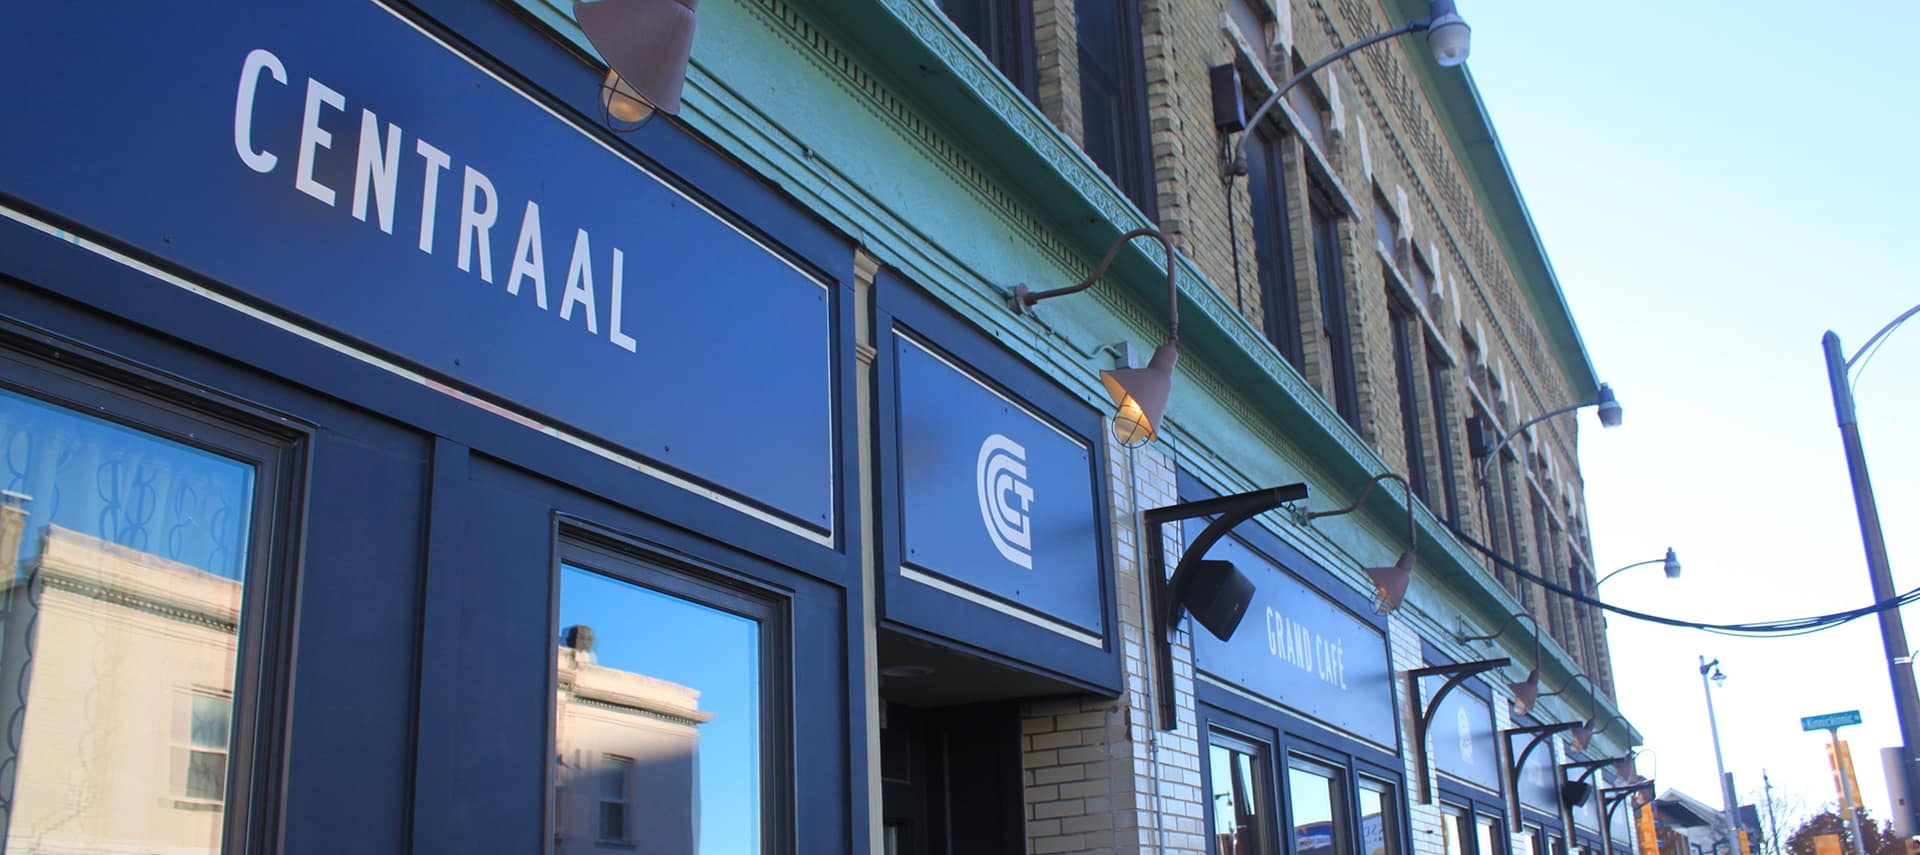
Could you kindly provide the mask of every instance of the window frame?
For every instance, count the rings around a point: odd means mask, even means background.
[[[1287,137],[1284,133],[1263,128],[1250,130],[1256,135],[1248,155],[1248,185],[1258,283],[1261,291],[1263,330],[1267,339],[1287,362],[1303,372],[1305,363],[1300,324],[1299,295],[1291,228],[1290,189],[1284,145]]]
[[[1150,220],[1157,220],[1157,191],[1154,171],[1141,18],[1137,0],[1109,0],[1114,4],[1115,32],[1106,34],[1122,67],[1112,71],[1116,79],[1106,82],[1113,93],[1114,107],[1130,131],[1114,141],[1116,161],[1111,171],[1100,165],[1085,142],[1084,135],[1090,132],[1087,116],[1089,72],[1097,78],[1108,76],[1099,64],[1087,61],[1087,45],[1091,42],[1076,5],[1075,45],[1081,105],[1082,150]]]
[[[1344,270],[1340,229],[1341,217],[1325,189],[1311,180],[1308,209],[1316,279],[1321,310],[1322,339],[1328,356],[1328,383],[1336,412],[1352,427],[1359,429],[1360,417],[1346,279]]]
[[[1425,453],[1425,438],[1420,419],[1419,382],[1415,375],[1415,360],[1424,361],[1424,352],[1416,354],[1416,341],[1424,346],[1424,331],[1418,318],[1418,309],[1409,307],[1389,289],[1386,297],[1404,452],[1406,459],[1406,474],[1416,497],[1431,507],[1431,489],[1428,483],[1429,470]]]
[[[739,573],[562,512],[554,513],[546,645],[555,645],[560,635],[560,581],[569,566],[661,594],[759,622],[760,853],[793,853],[797,783],[795,772],[794,594]],[[557,774],[552,758],[557,757],[558,672],[549,649],[546,653],[546,713],[544,729],[545,783],[542,842],[544,852],[554,852],[559,809]]]
[[[602,843],[629,844],[633,843],[631,774],[634,763],[633,758],[602,751],[600,758],[602,768],[602,781],[606,780],[607,770],[619,768],[620,793],[618,798],[610,798],[604,791],[598,795],[596,800],[600,809],[597,813],[597,841]],[[610,806],[618,806],[621,835],[615,836],[607,834],[606,809]]]
[[[124,359],[107,352],[0,316],[0,388],[39,402],[108,421],[151,436],[210,452],[253,468],[254,486],[242,588],[221,824],[223,852],[254,851],[280,839],[284,813],[285,781],[291,737],[292,683],[303,547],[301,540],[315,427],[301,419],[247,402]]]
[[[1029,101],[1038,103],[1037,61],[1032,0],[934,0],[943,13]],[[986,32],[975,32],[970,26],[983,11],[986,17]],[[965,6],[973,15],[955,15],[954,6]]]
[[[1399,855],[1412,852],[1406,795],[1408,786],[1404,764],[1397,753],[1405,746],[1396,745],[1391,753],[1379,746],[1331,730],[1230,689],[1205,681],[1196,685],[1197,714],[1200,743],[1202,794],[1206,802],[1207,852],[1219,855],[1211,835],[1210,741],[1216,732],[1240,743],[1250,742],[1263,748],[1268,782],[1267,807],[1273,820],[1270,851],[1278,855],[1299,855],[1291,834],[1291,809],[1279,759],[1298,755],[1315,764],[1339,770],[1344,782],[1336,810],[1344,816],[1348,845],[1357,849],[1363,839],[1359,810],[1359,791],[1362,781],[1374,781],[1391,789],[1397,796],[1385,806],[1392,814],[1392,852]],[[1398,699],[1398,681],[1394,681],[1393,693]]]
[[[1259,789],[1254,807],[1260,812],[1258,855],[1279,855],[1278,822],[1282,815],[1278,812],[1277,783],[1273,746],[1267,742],[1218,725],[1206,727],[1206,736],[1202,744],[1202,793],[1205,804],[1207,847],[1209,852],[1219,853],[1217,837],[1214,832],[1216,796],[1212,788],[1212,751],[1216,746],[1254,758]]]
[[[1441,355],[1441,348],[1428,341],[1426,366],[1429,391],[1429,404],[1436,428],[1435,432],[1438,474],[1441,482],[1446,519],[1456,525],[1461,525],[1458,489],[1455,479],[1451,413],[1452,397],[1449,393],[1446,372],[1449,367]]]

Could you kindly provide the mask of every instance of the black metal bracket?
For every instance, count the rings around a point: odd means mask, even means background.
[[[1616,807],[1637,792],[1647,792],[1651,798],[1654,792],[1654,781],[1647,780],[1627,786],[1603,789],[1600,792],[1604,827],[1610,829],[1612,825],[1612,813]]]
[[[1592,760],[1571,762],[1559,765],[1563,776],[1568,772],[1575,770],[1581,770],[1580,775],[1569,780],[1577,783],[1584,782],[1595,774],[1601,769],[1632,759],[1631,755],[1622,755],[1617,757],[1603,758]]]
[[[1506,729],[1500,733],[1507,739],[1511,760],[1507,769],[1509,789],[1516,794],[1520,791],[1519,776],[1527,759],[1533,751],[1553,735],[1570,730],[1578,726],[1578,722],[1565,722]],[[1530,736],[1524,748],[1517,752],[1512,752],[1512,738],[1516,736]],[[1510,830],[1517,833],[1522,829],[1519,813],[1510,815]]]
[[[1420,681],[1425,677],[1446,675],[1447,679],[1422,708],[1416,724],[1414,755],[1420,776],[1421,802],[1432,805],[1434,797],[1428,758],[1427,738],[1431,723],[1440,704],[1449,693],[1470,677],[1508,665],[1511,659],[1504,658],[1426,667],[1407,672],[1412,698],[1421,697]]]
[[[1209,549],[1237,525],[1258,514],[1308,497],[1307,484],[1297,483],[1147,510],[1143,512],[1146,566],[1151,586],[1152,602],[1144,607],[1150,612],[1153,664],[1158,695],[1158,726],[1163,732],[1177,727],[1172,657],[1172,633],[1180,616],[1182,597],[1192,567],[1202,560]],[[1218,515],[1198,536],[1188,543],[1170,578],[1166,575],[1162,527],[1169,522]]]

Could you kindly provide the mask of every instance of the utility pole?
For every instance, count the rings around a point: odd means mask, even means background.
[[[1767,772],[1763,767],[1762,771],[1764,792],[1767,805],[1772,845],[1775,855],[1784,855],[1784,842],[1780,836],[1772,795],[1771,783]]]
[[[1884,538],[1860,436],[1849,375],[1853,360],[1844,358],[1838,334],[1829,330],[1822,338],[1834,403],[1856,502],[1856,510],[1862,534],[1874,600],[1883,603],[1895,596]],[[1889,670],[1902,741],[1902,774],[1910,828],[1920,829],[1920,756],[1920,694],[1917,690],[1900,610],[1888,607],[1878,612],[1884,651]],[[1881,330],[1869,344],[1915,313],[1917,306]]]

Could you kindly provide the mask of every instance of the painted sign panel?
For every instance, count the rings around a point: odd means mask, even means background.
[[[1193,631],[1195,668],[1328,725],[1390,749],[1396,745],[1391,677],[1384,635],[1233,536],[1220,539],[1205,557],[1230,561],[1254,583],[1255,594],[1232,640],[1223,642],[1202,628]],[[1184,534],[1189,541],[1205,529],[1205,519],[1185,521]]]
[[[1429,733],[1434,766],[1437,771],[1496,792],[1501,792],[1500,768],[1495,731],[1490,706],[1463,685],[1448,693],[1436,712]],[[1447,679],[1442,676],[1431,676],[1422,680],[1422,705]]]
[[[1088,444],[904,333],[894,331],[893,346],[896,363],[903,529],[902,576],[973,595],[984,594],[1004,604],[1081,630],[1089,644],[1102,644],[1105,625],[1096,475]]]
[[[0,195],[124,242],[295,322],[355,341],[507,409],[537,430],[560,424],[819,532],[834,527],[831,289],[766,244],[380,4],[354,0],[327,4],[126,4],[85,16],[46,4],[10,7],[0,49],[10,126],[32,131],[0,134]]]
[[[1801,718],[1803,731],[1813,731],[1838,728],[1842,726],[1857,725],[1863,721],[1858,710],[1806,717]]]
[[[1557,768],[1553,752],[1552,738],[1548,737],[1533,748],[1519,772],[1516,790],[1522,805],[1557,816],[1559,799]],[[1517,752],[1525,749],[1533,734],[1510,736],[1509,743],[1510,751]]]

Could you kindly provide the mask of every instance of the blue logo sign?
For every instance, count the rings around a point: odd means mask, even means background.
[[[902,497],[903,577],[1024,614],[1046,627],[1094,645],[1101,644],[1105,626],[1095,472],[1087,443],[898,330],[892,344],[897,367]]]
[[[117,4],[110,13],[78,15],[46,5],[9,8],[0,72],[11,80],[7,116],[23,132],[0,135],[0,192],[192,272],[192,278],[288,322],[419,372],[417,381],[473,400],[537,431],[593,439],[692,489],[732,496],[804,531],[834,530],[833,287],[798,267],[776,249],[385,6],[360,0],[325,4]],[[135,81],[144,94],[97,110],[105,93],[124,92]]]
[[[1429,731],[1434,767],[1438,771],[1497,793],[1502,790],[1491,706],[1472,693],[1463,685],[1448,693],[1437,709]],[[1420,703],[1423,707],[1430,692],[1437,691],[1446,678],[1442,676],[1431,676],[1422,680]]]
[[[1385,747],[1395,746],[1395,717],[1386,642],[1381,633],[1244,544],[1239,538],[1230,536],[1220,540],[1206,553],[1208,558],[1230,561],[1252,580],[1256,592],[1232,641],[1222,642],[1206,631],[1193,632],[1196,668],[1271,701],[1296,710],[1324,724]],[[1204,529],[1206,520],[1189,520],[1182,525],[1189,541]]]

